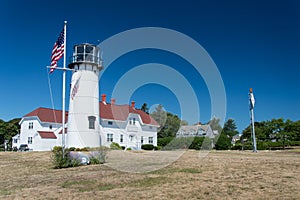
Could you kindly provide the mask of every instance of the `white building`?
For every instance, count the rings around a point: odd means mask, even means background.
[[[99,55],[100,51],[99,47],[89,44],[80,44],[74,46],[74,50],[71,62],[68,67],[73,71],[72,75],[70,95],[69,110],[65,117],[66,121],[65,128],[67,126],[65,139],[66,143],[66,147],[74,147],[78,148],[89,147],[98,147],[102,145],[108,146],[113,142],[119,143],[120,146],[129,147],[135,149],[140,149],[142,144],[150,144],[157,145],[157,129],[159,126],[157,122],[144,112],[134,107],[134,101],[131,106],[127,105],[116,105],[115,100],[111,99],[111,103],[107,103],[105,94],[102,96],[102,100],[99,104],[99,74],[102,69],[102,62]],[[13,137],[13,147],[18,147],[22,144],[28,144],[29,149],[40,151],[50,150],[55,146],[62,146],[62,111],[43,108],[39,108],[24,116],[20,122],[21,127],[20,134]]]
[[[100,131],[101,145],[107,146],[109,147],[112,142],[117,142],[120,146],[129,147],[133,149],[140,149],[142,144],[152,144],[157,147],[157,129],[159,126],[156,121],[152,119],[150,115],[140,110],[128,105],[119,105],[108,103],[104,101],[99,103],[100,111]],[[54,110],[47,108],[38,108],[23,117],[19,123],[21,127],[20,133],[13,137],[13,147],[18,147],[22,144],[28,144],[29,149],[36,151],[49,151],[55,146],[62,146],[62,111],[58,110]],[[68,118],[68,112],[66,112],[66,121]],[[68,135],[68,131],[66,128],[66,135]]]
[[[219,134],[217,130],[212,130],[211,126],[208,124],[202,125],[204,124],[196,124],[198,125],[181,126],[176,135],[176,137],[206,137],[213,138],[217,135]]]

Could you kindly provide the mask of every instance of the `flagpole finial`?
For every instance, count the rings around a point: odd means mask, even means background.
[[[64,21],[64,24],[67,24],[67,21]]]
[[[250,93],[253,93],[253,89],[251,87],[250,89]]]

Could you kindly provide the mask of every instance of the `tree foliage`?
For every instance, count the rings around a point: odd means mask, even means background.
[[[164,110],[162,105],[158,105],[155,109],[155,111],[150,114],[152,118],[156,120],[159,124],[160,125],[160,129],[158,132],[158,138],[173,137],[175,137],[177,132],[179,129],[181,125],[187,124],[187,122],[185,121],[181,121],[181,120],[178,116],[171,113],[167,112]]]
[[[214,130],[218,130],[219,133],[223,132],[222,131],[222,126],[220,124],[220,119],[215,117],[214,117],[207,123],[210,125],[213,131]]]
[[[149,108],[147,107],[147,103],[144,103],[141,108],[141,110],[148,114],[149,114]]]
[[[255,133],[257,140],[258,144],[259,142],[275,142],[282,145],[280,146],[284,149],[287,145],[291,143],[291,141],[299,141],[300,139],[300,121],[296,121],[294,122],[288,119],[289,120],[284,120],[283,118],[279,118],[277,119],[273,119],[268,121],[256,122],[254,124],[255,129]],[[251,126],[250,124],[248,127],[243,130],[243,138],[252,141]],[[272,146],[272,144],[268,143],[268,146]]]
[[[225,123],[223,129],[222,128],[222,133],[226,135],[230,138],[230,140],[234,137],[232,136],[239,134],[238,130],[237,132],[237,127],[233,119],[228,119]]]
[[[4,140],[9,140],[9,143],[11,143],[12,137],[19,133],[20,127],[19,123],[20,119],[21,118],[16,118],[11,120],[7,122],[0,120],[0,144],[3,144],[4,142]]]

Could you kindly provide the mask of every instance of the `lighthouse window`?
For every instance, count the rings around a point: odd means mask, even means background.
[[[86,53],[89,53],[87,54],[91,53],[92,55],[93,51],[93,47],[89,46],[86,46]]]
[[[88,117],[89,125],[89,129],[95,129],[95,125],[96,117],[94,116],[90,116]]]
[[[83,53],[84,51],[84,46],[77,46],[77,53]]]

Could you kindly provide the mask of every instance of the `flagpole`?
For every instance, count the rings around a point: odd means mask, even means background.
[[[66,47],[67,49],[66,42],[66,29],[67,21],[64,21],[64,54],[63,71],[63,80],[62,97],[62,146],[63,156],[64,158],[65,142],[65,97],[66,83],[65,85],[66,79]]]
[[[252,132],[253,148],[253,152],[257,152],[257,148],[256,139],[255,133],[254,118],[254,103],[255,99],[254,101],[253,91],[251,87],[250,89],[249,97],[250,107],[250,115],[252,128]]]

